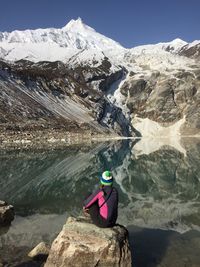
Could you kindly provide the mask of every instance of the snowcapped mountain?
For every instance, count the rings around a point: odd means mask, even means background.
[[[161,135],[157,128],[170,127],[170,133],[200,134],[200,112],[199,108],[200,96],[200,68],[199,64],[200,52],[200,40],[188,43],[178,38],[170,42],[139,46],[131,49],[127,49],[111,39],[97,32],[92,28],[84,24],[80,17],[77,20],[71,20],[67,25],[60,29],[55,28],[7,32],[0,32],[0,82],[3,93],[0,93],[0,99],[4,105],[0,106],[0,123],[8,124],[11,119],[21,123],[25,119],[44,117],[47,122],[52,113],[52,120],[56,122],[56,116],[60,116],[64,120],[93,125],[98,129],[98,124],[111,129],[120,134],[131,135],[137,134],[142,135]],[[27,98],[35,99],[36,103],[30,109],[30,105],[26,105]],[[180,126],[173,132],[175,125]],[[13,109],[11,117],[8,113]],[[168,131],[164,128],[163,133]]]
[[[127,58],[127,53],[135,55],[154,54],[159,54],[160,57],[167,54],[169,58],[172,54],[176,54],[186,46],[190,48],[200,43],[200,40],[190,44],[180,39],[176,39],[170,42],[139,46],[132,49],[127,49],[123,47],[118,43],[97,32],[92,28],[83,23],[80,17],[76,20],[71,20],[67,25],[60,29],[53,28],[19,31],[16,30],[12,32],[0,32],[0,58],[9,61],[16,61],[22,59],[30,60],[34,62],[43,61],[58,61],[69,62],[71,58],[72,60],[71,64],[89,62],[87,63],[101,62],[107,56],[113,64],[125,64],[124,57]]]
[[[42,61],[55,61],[59,60],[65,62],[67,62],[71,57],[75,56],[82,61],[85,59],[91,58],[94,56],[99,60],[107,56],[114,58],[116,55],[121,53],[124,49],[120,44],[98,33],[90,27],[84,24],[80,18],[76,20],[71,20],[67,25],[60,29],[51,28],[47,29],[43,29],[19,31],[14,31],[10,33],[6,32],[0,32],[0,58],[5,60],[14,61],[22,59],[30,60],[35,62]]]

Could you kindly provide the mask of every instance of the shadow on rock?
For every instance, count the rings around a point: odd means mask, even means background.
[[[131,248],[131,252],[133,265],[135,267],[154,267],[159,266],[159,264],[164,256],[169,243],[169,238],[173,232],[174,231],[167,231],[155,229],[146,229],[133,226],[132,226],[127,227],[127,228],[129,232],[129,240]]]
[[[12,266],[15,267],[40,267],[44,265],[44,263],[42,262],[28,261],[26,262],[20,263],[16,265]]]

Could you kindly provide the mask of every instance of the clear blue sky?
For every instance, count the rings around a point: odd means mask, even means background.
[[[16,29],[20,30],[53,27],[59,28],[64,26],[72,19],[82,18],[85,23],[93,28],[97,31],[117,41],[126,47],[131,47],[142,44],[170,41],[176,38],[180,38],[189,42],[200,39],[200,0],[109,0],[21,0],[0,0],[0,31],[11,31]]]

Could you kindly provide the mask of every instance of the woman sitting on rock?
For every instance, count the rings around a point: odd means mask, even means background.
[[[98,226],[103,228],[110,227],[114,226],[116,222],[118,214],[118,192],[116,188],[112,186],[113,184],[113,178],[110,172],[111,171],[104,171],[100,179],[100,184],[101,182],[100,188],[98,189],[87,198],[84,202],[84,206],[83,208],[84,212],[89,213],[92,220],[94,224]]]

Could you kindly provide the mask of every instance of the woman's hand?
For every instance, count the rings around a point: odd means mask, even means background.
[[[84,207],[83,208],[83,212],[87,214],[88,214],[89,209]]]

